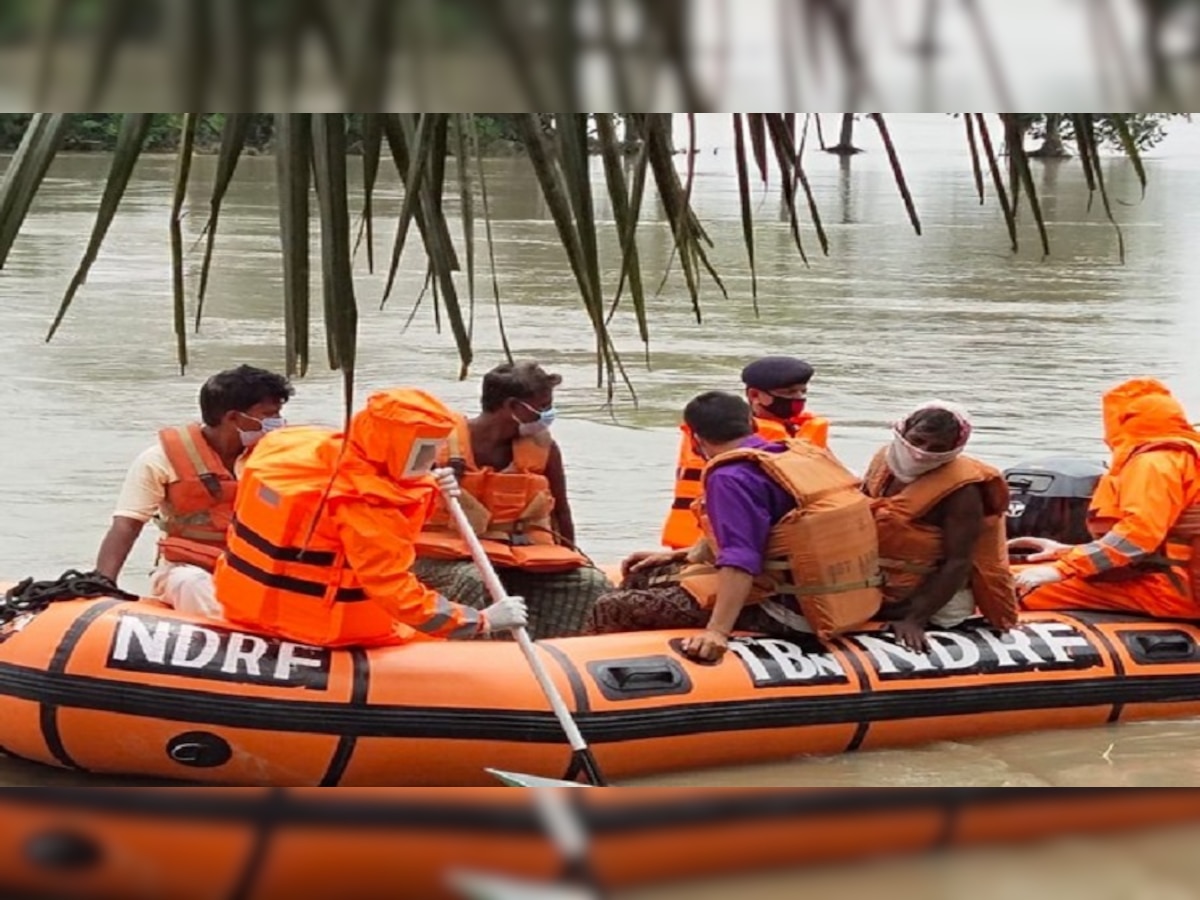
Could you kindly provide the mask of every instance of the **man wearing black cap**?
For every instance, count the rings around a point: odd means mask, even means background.
[[[757,434],[765,440],[774,442],[799,437],[821,447],[827,447],[829,421],[806,410],[808,385],[814,373],[813,367],[806,361],[786,356],[768,356],[753,361],[742,370],[741,377],[754,415]],[[691,506],[700,495],[704,461],[695,453],[693,436],[686,424],[682,424],[673,503],[662,532],[662,543],[672,549],[687,549],[703,537]]]

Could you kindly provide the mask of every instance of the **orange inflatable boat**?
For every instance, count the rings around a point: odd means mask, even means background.
[[[0,748],[14,756],[83,771],[184,779],[231,785],[470,785],[491,783],[485,767],[562,778],[571,754],[561,731],[516,644],[505,642],[424,643],[391,649],[334,651],[274,640],[179,614],[151,604],[101,598],[52,603],[41,612],[23,612],[0,629]],[[909,653],[884,632],[857,634],[828,644],[741,635],[718,665],[691,663],[678,650],[684,632],[653,632],[553,640],[537,646],[606,775],[613,778],[1024,731],[1200,714],[1200,626],[1106,615],[1031,613],[1012,632],[997,634],[982,623],[930,634],[930,654]]]
[[[1200,791],[1171,789],[786,789],[627,789],[572,792],[573,815],[587,838],[583,871],[569,872],[529,792],[498,789],[271,790],[247,789],[107,789],[0,790],[0,891],[5,896],[42,896],[152,900],[291,900],[295,898],[438,898],[451,896],[447,875],[462,869],[548,883],[569,874],[610,891],[673,880],[987,844],[1037,841],[1059,835],[1115,832],[1200,822]]]

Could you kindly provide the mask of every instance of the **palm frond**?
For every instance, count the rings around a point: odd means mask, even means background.
[[[282,252],[284,295],[285,357],[287,374],[306,374],[308,366],[311,275],[310,264],[310,221],[309,202],[311,162],[313,152],[310,116],[303,114],[275,114],[275,150]]]
[[[6,264],[9,254],[29,211],[32,202],[61,144],[69,122],[67,114],[35,113],[27,128],[16,153],[6,169],[3,182],[0,186],[0,270]]]
[[[143,148],[152,123],[153,113],[130,113],[123,116],[108,177],[97,216],[85,253],[66,291],[46,338],[47,342],[53,338],[78,291],[86,281],[88,273],[98,254],[127,187],[134,168]]]
[[[241,113],[231,113],[226,115],[223,126],[211,199],[209,216],[200,237],[207,239],[201,271],[194,327],[199,330],[207,291],[216,236],[222,204],[246,143],[251,114]]]
[[[197,124],[197,114],[189,113],[184,116],[176,169],[169,228],[169,234],[172,272],[173,302],[177,348],[181,374],[186,371],[188,361],[187,346],[186,297],[185,293],[182,224],[184,204],[186,200]]]

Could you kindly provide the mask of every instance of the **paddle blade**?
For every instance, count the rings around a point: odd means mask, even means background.
[[[487,772],[506,786],[517,787],[561,787],[580,788],[593,786],[572,781],[568,781],[500,770],[486,767]]]
[[[464,871],[449,873],[448,879],[452,888],[463,897],[472,900],[595,900],[599,895],[593,890],[581,886],[548,884],[497,875]]]

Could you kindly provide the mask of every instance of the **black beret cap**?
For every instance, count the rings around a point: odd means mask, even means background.
[[[749,364],[742,370],[741,377],[744,386],[766,391],[775,390],[799,384],[807,384],[813,376],[814,368],[806,361],[791,357],[777,356],[762,357]]]

